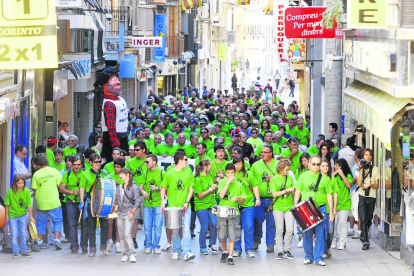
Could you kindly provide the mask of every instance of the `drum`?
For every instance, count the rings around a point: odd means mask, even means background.
[[[178,207],[169,207],[164,209],[164,224],[165,228],[170,229],[178,229],[182,227],[183,219],[183,209]]]
[[[93,217],[102,217],[107,218],[109,214],[113,212],[116,202],[116,184],[114,180],[110,179],[99,179],[92,189],[91,198],[91,213]]]
[[[301,228],[303,233],[310,229],[323,222],[325,218],[324,214],[319,209],[314,202],[313,198],[311,197],[299,203],[295,206],[290,209],[294,217]]]
[[[0,206],[0,228],[2,228],[7,224],[6,219],[6,214],[5,207],[1,205]]]
[[[38,239],[38,234],[36,226],[34,222],[33,221],[29,221],[28,224],[28,229],[30,236],[32,240],[37,241]]]
[[[234,207],[216,205],[212,207],[212,214],[215,216],[224,218],[231,217],[237,217],[238,215],[238,209]]]

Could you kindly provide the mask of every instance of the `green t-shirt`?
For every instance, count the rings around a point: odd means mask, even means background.
[[[298,180],[296,184],[296,189],[300,191],[302,195],[301,200],[305,200],[310,197],[313,197],[314,201],[317,206],[321,206],[328,203],[326,195],[332,193],[332,188],[330,184],[330,180],[323,174],[316,194],[314,191],[317,181],[319,174],[314,174],[310,172],[303,173]]]
[[[245,207],[250,207],[254,206],[254,198],[255,198],[252,190],[255,180],[251,173],[247,171],[247,175],[243,175],[242,172],[236,172],[235,177],[235,178],[241,185],[243,189],[244,194],[246,195],[245,201],[246,202],[240,206]]]
[[[275,144],[279,145],[281,147],[285,145],[286,145],[287,141],[288,140],[284,137],[281,137],[281,140],[280,141],[276,141]]]
[[[215,158],[215,155],[214,148],[212,149],[211,150],[207,152],[207,156],[212,160],[216,159]],[[230,155],[227,149],[225,149],[225,151],[228,157],[230,157]]]
[[[332,176],[329,180],[329,177],[328,177],[332,192],[332,197],[334,193],[338,193],[338,184],[337,180],[333,177]],[[330,209],[328,203],[326,206],[326,211],[329,215],[330,213]],[[333,203],[334,205],[334,200]]]
[[[182,208],[187,200],[188,195],[190,187],[194,187],[194,177],[191,170],[182,169],[182,171],[178,171],[174,168],[165,174],[165,176],[160,186],[167,189],[168,207],[178,207]],[[190,202],[188,207],[190,207]]]
[[[46,156],[49,162],[49,166],[54,162],[55,158],[54,153],[51,149],[47,148],[46,149]]]
[[[59,171],[54,168],[48,167],[44,167],[35,172],[32,178],[31,185],[32,189],[36,190],[35,195],[37,209],[44,211],[51,210],[60,207],[61,203],[59,197],[58,187],[60,184],[62,177]]]
[[[272,192],[268,193],[268,185],[266,180],[266,176],[270,175],[273,176],[277,173],[276,165],[277,167],[278,160],[274,159],[273,158],[271,162],[267,167],[263,160],[260,160],[254,163],[250,171],[255,179],[256,180],[253,186],[257,186],[259,187],[260,197],[265,197],[272,198]],[[270,167],[271,171],[267,168]],[[270,184],[269,187],[270,189]]]
[[[145,158],[141,158],[135,157],[131,159],[130,160],[126,166],[126,168],[130,169],[133,176],[133,180],[136,184],[139,183],[139,178],[147,168],[145,162],[146,159]]]
[[[286,124],[286,133],[292,136],[297,137],[297,133],[298,127],[295,125],[291,130],[289,124]]]
[[[225,195],[220,201],[220,206],[228,206],[238,208],[239,204],[235,201],[231,200],[236,196],[238,196],[243,198],[244,200],[246,197],[245,193],[244,195],[244,190],[241,184],[237,181],[233,181],[233,182],[229,184],[228,188]],[[227,182],[227,178],[225,176],[225,178],[220,181],[219,180],[219,184],[218,193],[219,193],[223,190]]]
[[[91,163],[88,161],[89,162],[85,162],[84,165],[85,169],[91,169],[92,167]]]
[[[214,194],[214,191],[208,194],[203,198],[200,199],[197,194],[205,191],[209,189],[214,183],[214,177],[212,173],[211,172],[205,176],[201,174],[195,178],[194,183],[194,197],[195,211],[202,210],[210,209],[217,204],[216,201]]]
[[[21,217],[27,213],[27,208],[32,206],[31,197],[31,195],[29,189],[25,187],[23,190],[17,190],[15,194],[11,188],[10,188],[6,194],[5,205],[9,206],[8,213],[8,217],[11,218]]]
[[[303,153],[299,150],[293,157],[292,156],[290,169],[292,172],[296,172],[296,171],[300,166],[300,157],[302,154]],[[282,157],[287,158],[291,155],[291,150],[289,147],[282,150],[281,155]]]
[[[111,174],[115,172],[114,167],[114,163],[112,162],[108,163],[104,166],[105,173],[106,171],[109,174]]]
[[[294,187],[294,182],[292,177],[288,175],[289,176],[278,177],[280,176],[276,175],[275,176],[271,178],[271,180],[269,184],[271,193],[272,192],[278,192]],[[273,199],[276,200],[272,209],[276,211],[287,212],[294,206],[293,195],[291,192],[287,197],[283,195],[277,198]]]
[[[225,173],[225,169],[226,165],[231,162],[229,162],[225,160],[224,159],[222,163],[218,163],[215,159],[211,160],[211,164],[212,168],[211,167],[211,172],[215,178],[219,172],[219,171],[223,171],[221,172]]]
[[[254,148],[256,148],[260,145],[264,143],[263,142],[260,138],[255,138],[251,137],[247,139],[246,142],[247,143],[251,144]]]
[[[196,151],[196,146],[192,146],[191,144],[188,144],[183,147],[185,148],[183,148],[187,156],[188,157],[192,159],[194,159],[198,157],[197,150]]]
[[[168,146],[164,143],[162,143],[156,147],[154,151],[154,154],[157,155],[161,155],[168,154],[168,156],[170,156],[174,155],[177,149],[178,148],[174,145]]]
[[[273,154],[275,154],[279,155],[281,152],[281,147],[275,143],[271,143],[271,144],[273,148]],[[267,144],[265,143],[263,143],[259,145],[256,150],[255,153],[256,156],[261,156],[261,152],[263,145]]]
[[[158,168],[155,170],[149,170],[147,169],[140,177],[139,182],[135,183],[139,185],[143,184],[143,190],[148,193],[149,198],[144,198],[144,207],[160,207],[161,205],[161,197],[160,190],[158,190],[150,191],[150,185],[154,185],[158,187],[160,187],[161,184],[166,174],[162,169]],[[151,200],[150,202],[150,198],[151,196]]]
[[[310,133],[308,129],[304,127],[303,126],[302,130],[298,129],[296,131],[297,138],[298,138],[301,145],[308,145],[310,140]]]
[[[298,168],[295,173],[295,177],[297,181],[301,175],[306,172],[309,171],[309,168],[303,168],[299,173],[299,168]]]
[[[63,161],[65,157],[65,156],[72,155],[76,155],[76,148],[71,148],[70,146],[66,146],[68,147],[64,148],[63,153]]]
[[[311,156],[314,155],[318,155],[319,153],[319,149],[315,146],[317,145],[313,145],[311,146],[307,149],[307,153]]]
[[[85,189],[86,193],[89,193],[96,179],[96,173],[98,172],[95,172],[91,169],[83,171],[83,175],[85,179],[85,181],[81,181],[79,188],[80,187],[81,187]],[[102,179],[106,179],[108,176],[108,174],[102,170],[100,170],[99,174]]]
[[[350,189],[347,187],[339,174],[337,174],[334,178],[336,179],[338,191],[337,190],[338,195],[337,210],[351,210],[351,204]],[[352,175],[348,174],[346,177],[350,183],[353,183],[353,179]]]
[[[62,163],[58,164],[54,161],[53,160],[50,164],[49,162],[49,166],[53,168],[54,168],[60,172],[62,170],[66,168],[66,166],[65,162],[60,162]]]
[[[199,141],[201,144],[201,142],[205,143],[207,148],[206,152],[208,152],[212,149],[214,148],[214,144],[213,140],[206,141],[202,141],[204,140],[200,137]]]
[[[83,175],[84,171],[85,170],[80,170],[80,171],[76,173],[73,169],[70,169],[70,173],[69,175],[69,171],[66,171],[62,177],[61,183],[65,184],[67,189],[72,191],[79,190],[80,185],[81,183],[86,181]],[[76,198],[76,202],[80,203],[80,199],[79,196],[77,196],[70,194],[66,194],[65,199],[68,200],[72,201]]]

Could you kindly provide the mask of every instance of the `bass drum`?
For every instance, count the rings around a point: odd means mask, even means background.
[[[0,228],[3,228],[6,224],[7,223],[6,220],[6,211],[4,206],[0,205]]]
[[[116,202],[116,184],[114,180],[110,179],[99,179],[92,189],[91,198],[91,212],[93,217],[100,217],[107,218],[109,214],[111,214],[114,210]]]

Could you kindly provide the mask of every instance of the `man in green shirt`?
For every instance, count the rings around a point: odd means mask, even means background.
[[[190,201],[193,195],[194,189],[194,177],[191,171],[185,169],[188,165],[188,158],[183,151],[179,151],[174,156],[174,161],[176,166],[167,172],[161,184],[161,211],[165,211],[165,195],[167,190],[168,196],[168,207],[178,207],[184,210],[182,226],[182,240],[184,252],[184,260],[186,261],[194,259],[195,255],[191,253],[191,235],[190,231],[191,209]],[[179,229],[172,229],[172,239],[174,251],[172,259],[177,261],[181,252],[181,241],[179,233],[180,233]]]
[[[286,129],[286,133],[293,137],[297,137],[297,133],[298,127],[296,124],[296,121],[292,118],[290,118],[289,121],[289,123],[285,125]]]
[[[113,161],[106,164],[103,169],[107,174],[111,174],[115,172],[114,167],[114,163]],[[121,157],[121,149],[117,147],[116,147],[112,149],[112,156],[113,160],[115,160]]]
[[[54,157],[53,161],[50,161],[49,157],[49,166],[54,168],[60,172],[62,170],[66,167],[65,162],[64,163],[62,159],[63,157],[63,150],[60,148],[56,148],[54,152]]]
[[[263,142],[258,136],[259,136],[259,130],[257,128],[253,128],[251,131],[251,134],[252,136],[246,140],[246,144],[247,143],[251,144],[254,148],[256,148],[260,145],[264,143]]]
[[[207,148],[205,143],[198,143],[196,148],[198,156],[195,161],[195,165],[197,166],[200,161],[204,159],[212,159],[206,155],[206,152]]]
[[[235,243],[240,238],[239,215],[239,211],[237,217],[218,217],[217,221],[218,231],[218,237],[223,249],[222,256],[220,262],[230,265],[234,265],[233,258]],[[245,203],[244,197],[246,197],[242,185],[235,178],[236,169],[234,164],[230,163],[225,166],[226,177],[219,182],[218,192],[221,199],[220,202],[220,206],[227,206],[237,208]],[[227,240],[229,243],[229,250],[227,253]]]
[[[325,137],[321,135],[320,135],[317,137],[316,144],[311,146],[307,149],[307,153],[311,156],[314,155],[318,155],[319,153],[319,149],[322,143],[325,143]]]
[[[37,207],[36,216],[36,225],[38,232],[38,244],[43,245],[43,237],[46,233],[46,226],[48,222],[48,218],[50,217],[53,227],[54,237],[55,235],[54,241],[56,250],[61,250],[62,246],[60,242],[60,234],[63,224],[63,220],[61,204],[59,197],[58,187],[61,181],[62,176],[57,170],[48,166],[48,160],[45,154],[36,154],[33,159],[33,166],[36,170],[32,178],[31,185],[32,190],[35,192],[35,198]]]
[[[139,183],[140,190],[144,200],[143,206],[144,210],[145,241],[145,253],[150,255],[153,250],[155,254],[161,254],[161,250],[159,244],[161,236],[162,228],[161,195],[161,184],[165,176],[165,172],[157,166],[158,158],[154,155],[148,155],[145,162],[147,167],[147,169],[140,178]]]
[[[302,153],[298,148],[299,144],[299,140],[295,137],[291,137],[290,139],[289,137],[287,144],[288,144],[288,148],[286,148],[281,152],[281,156],[284,158],[289,159],[291,162],[290,170],[293,172],[296,172],[300,165],[300,157]]]
[[[300,117],[297,121],[297,125],[296,136],[299,140],[300,144],[303,145],[307,146],[309,145],[310,137],[310,133],[308,129],[304,127],[303,119],[301,118]]]
[[[207,148],[207,152],[213,148],[214,148],[214,143],[212,139],[209,135],[208,129],[207,128],[203,128],[200,130],[201,136],[199,142],[202,142],[206,144]]]
[[[78,238],[77,227],[78,219],[80,214],[79,207],[80,198],[79,197],[80,192],[79,191],[80,183],[85,181],[83,174],[84,169],[82,168],[83,164],[82,158],[78,155],[71,157],[72,165],[72,169],[70,169],[64,173],[59,187],[59,193],[65,194],[66,206],[67,217],[69,225],[69,232],[67,233],[70,244],[71,254],[78,254],[79,244]],[[83,253],[87,253],[87,248],[88,246],[86,233],[85,229],[85,225],[81,222],[81,243],[80,243]]]
[[[76,135],[70,135],[68,141],[69,146],[68,146],[63,150],[64,152],[63,159],[65,156],[72,155],[76,155],[76,148],[78,143],[78,139]]]
[[[299,200],[303,201],[311,197],[313,197],[315,203],[328,220],[332,223],[334,216],[333,212],[330,213],[328,218],[326,206],[328,204],[330,210],[333,210],[332,192],[332,188],[329,181],[330,181],[327,177],[321,174],[320,170],[321,160],[319,156],[312,156],[309,161],[310,165],[310,171],[303,173],[299,178],[296,184],[296,189],[294,199],[295,206],[298,204]],[[323,258],[325,229],[325,223],[320,223],[310,230],[303,232],[303,245],[305,253],[305,259],[304,264],[311,264],[314,260],[317,265],[322,266],[326,265]],[[313,246],[313,233],[316,237],[315,248]]]
[[[52,163],[55,159],[54,152],[58,146],[58,142],[60,141],[53,136],[49,136],[48,140],[47,141],[46,155],[49,162],[49,164],[53,164]]]
[[[281,131],[276,131],[273,135],[273,137],[272,142],[278,145],[282,148],[286,147],[287,146],[286,143],[287,145],[287,140],[283,135]]]
[[[224,177],[224,173],[225,167],[229,162],[224,160],[225,150],[224,146],[222,145],[216,145],[214,148],[215,155],[215,159],[211,161],[212,169],[211,167],[211,172],[216,180],[215,182],[218,182],[216,178],[221,178],[219,179],[220,181]]]
[[[262,148],[264,144],[267,144],[272,146],[273,150],[273,154],[279,155],[281,152],[281,147],[277,144],[272,142],[273,135],[272,131],[269,130],[265,132],[264,137],[265,142],[261,144],[256,148],[255,155],[257,156],[261,156]]]
[[[198,157],[197,150],[197,146],[199,139],[199,138],[198,134],[194,132],[195,133],[191,133],[190,138],[190,140],[191,144],[188,144],[183,147],[184,150],[186,154],[189,158],[194,159]]]
[[[167,133],[165,136],[165,143],[162,143],[157,147],[155,149],[154,155],[160,155],[164,157],[171,156],[173,156],[176,151],[177,148],[174,144],[173,146],[174,138],[174,137],[172,133]]]
[[[274,242],[276,231],[273,213],[266,211],[271,203],[272,205],[273,198],[269,184],[270,180],[276,173],[276,168],[278,161],[273,157],[272,146],[268,144],[264,144],[261,150],[262,159],[254,163],[250,171],[256,180],[255,186],[259,186],[260,200],[260,206],[256,206],[255,215],[254,238],[253,250],[258,250],[263,235],[262,226],[263,223],[266,219],[266,239],[267,253],[274,253]]]

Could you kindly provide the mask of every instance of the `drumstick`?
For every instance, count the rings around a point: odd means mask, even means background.
[[[83,207],[80,212],[80,214],[78,222],[78,224],[81,220],[83,211]]]

